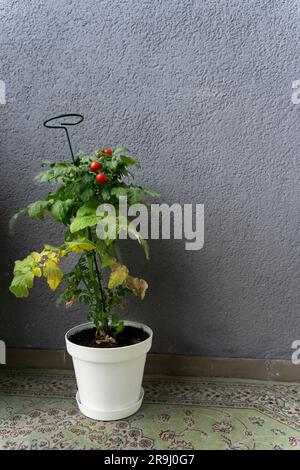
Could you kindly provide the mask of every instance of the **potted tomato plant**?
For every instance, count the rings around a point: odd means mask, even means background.
[[[43,170],[36,177],[37,181],[54,185],[44,199],[36,201],[21,211],[27,213],[30,218],[42,220],[47,212],[59,223],[66,227],[63,243],[59,246],[44,245],[42,251],[30,253],[25,259],[16,261],[10,291],[17,297],[27,297],[36,277],[44,277],[53,292],[61,284],[65,287],[58,300],[63,301],[68,308],[79,301],[87,306],[87,322],[70,329],[65,336],[67,351],[72,356],[78,388],[76,397],[78,405],[83,414],[94,419],[113,420],[126,417],[137,411],[143,400],[142,380],[146,356],[152,344],[152,330],[142,323],[122,320],[118,311],[124,307],[126,293],[132,293],[142,300],[148,287],[147,281],[133,276],[121,261],[118,239],[122,230],[130,230],[131,236],[139,242],[148,258],[149,252],[147,243],[124,215],[120,215],[119,197],[127,197],[127,204],[143,203],[145,196],[156,196],[155,192],[129,182],[131,167],[140,167],[139,162],[127,154],[128,150],[121,147],[111,149],[101,147],[94,155],[77,154],[73,162],[61,161],[55,162],[47,161],[43,163]],[[97,227],[107,214],[97,210],[103,202],[115,208],[115,236],[110,235],[102,238],[97,236]],[[65,273],[61,266],[61,260],[66,257],[72,258],[74,266]]]

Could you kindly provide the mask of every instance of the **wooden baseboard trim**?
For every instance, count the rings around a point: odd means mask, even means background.
[[[300,382],[300,366],[293,365],[290,361],[276,360],[224,358],[189,356],[161,354],[149,354],[147,358],[146,369],[146,374],[159,374],[176,376],[188,376],[209,377],[238,378],[277,381]],[[62,350],[13,349],[7,349],[7,367],[30,368],[72,369],[72,362],[71,358],[67,352]]]

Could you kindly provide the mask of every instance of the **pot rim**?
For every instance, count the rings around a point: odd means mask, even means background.
[[[153,336],[153,332],[151,328],[143,323],[129,320],[124,320],[124,325],[138,327],[142,328],[145,332],[149,334],[148,338],[138,343],[131,345],[112,348],[96,348],[88,346],[85,346],[71,342],[69,338],[70,335],[87,328],[84,327],[93,327],[95,326],[93,322],[88,322],[82,323],[71,328],[65,333],[65,339],[66,343],[76,347],[81,348],[85,350],[96,351],[106,351],[107,353],[115,351],[128,351],[148,341],[152,341]]]

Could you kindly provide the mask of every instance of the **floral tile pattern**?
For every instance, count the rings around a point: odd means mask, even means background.
[[[74,398],[76,387],[74,376],[72,371],[38,370],[18,370],[0,369],[0,449],[106,449],[110,450],[123,449],[175,449],[179,450],[208,449],[279,449],[300,450],[300,385],[294,384],[238,380],[189,378],[183,377],[146,377],[144,382],[145,390],[144,404],[136,414],[126,419],[112,422],[95,421],[85,417],[79,412]]]

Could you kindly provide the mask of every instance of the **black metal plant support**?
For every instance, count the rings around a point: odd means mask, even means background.
[[[65,114],[53,117],[45,121],[43,124],[46,128],[63,129],[66,133],[67,139],[71,155],[72,161],[75,165],[76,164],[73,150],[68,130],[68,126],[72,126],[80,124],[84,119],[84,118],[81,114],[73,113],[71,114]],[[104,294],[101,281],[101,277],[97,261],[96,254],[95,250],[92,251],[93,260],[95,267],[101,298],[103,310],[106,311],[106,306],[105,301]],[[75,122],[60,122],[65,118],[77,119]],[[93,240],[91,228],[88,228],[90,239]]]
[[[84,117],[80,114],[63,114],[65,115],[61,115],[53,117],[47,120],[43,123],[44,126],[48,128],[63,129],[65,130],[69,146],[72,159],[73,163],[75,163],[75,160],[73,151],[69,135],[67,126],[71,126],[79,124],[84,120]],[[80,118],[73,122],[59,122],[59,124],[55,124],[55,120],[59,120],[64,118]]]

